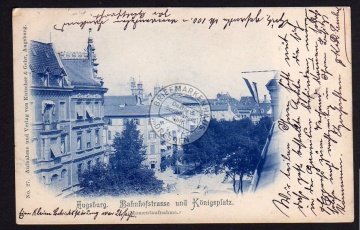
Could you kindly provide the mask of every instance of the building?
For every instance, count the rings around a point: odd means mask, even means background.
[[[271,106],[270,102],[266,100],[266,95],[264,95],[264,99],[262,102],[256,103],[255,99],[253,97],[249,96],[244,96],[240,98],[239,103],[235,104],[236,110],[236,119],[241,119],[248,118],[254,123],[255,123],[259,122],[262,117],[268,116],[270,117],[272,113]]]
[[[90,35],[86,52],[57,53],[51,43],[32,41],[29,49],[31,76],[31,92],[32,98],[30,111],[34,112],[32,116],[32,128],[33,132],[32,141],[36,154],[32,159],[35,167],[35,171],[41,183],[56,194],[69,194],[79,189],[78,174],[90,168],[98,162],[107,162],[103,140],[104,123],[103,116],[103,110],[104,94],[108,91],[103,86],[102,78],[97,76],[95,49]]]
[[[155,114],[150,117],[150,106],[146,105],[140,104],[139,100],[142,100],[136,95],[129,96],[105,96],[105,117],[107,124],[107,134],[105,142],[110,147],[117,132],[120,133],[124,130],[125,124],[130,121],[134,121],[143,138],[144,145],[146,149],[146,158],[144,164],[155,171],[159,171],[160,167],[161,159],[170,157],[173,153],[175,146],[161,139],[153,130],[150,119],[153,119],[153,124],[168,122],[162,118]],[[168,130],[168,136],[176,137],[177,133],[176,130]]]
[[[233,121],[231,120],[235,119],[235,114],[233,111],[233,106],[227,101],[225,101],[217,99],[209,99],[209,101],[211,112],[212,119],[215,119],[219,121],[224,120],[229,121]]]

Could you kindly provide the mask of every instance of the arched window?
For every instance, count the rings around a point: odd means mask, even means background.
[[[58,188],[59,184],[59,176],[57,174],[53,174],[55,175],[52,175],[51,179],[49,180],[51,180],[50,184],[50,188],[53,190],[56,190]]]
[[[62,188],[64,188],[68,183],[67,179],[68,180],[67,170],[65,169],[64,168],[61,172],[61,180]]]

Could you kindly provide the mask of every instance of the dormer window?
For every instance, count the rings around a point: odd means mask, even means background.
[[[43,74],[42,78],[44,86],[49,86],[49,75],[50,74],[46,73],[44,74]]]
[[[31,49],[33,55],[36,56],[37,56],[37,54],[35,50],[36,49]]]
[[[63,87],[63,77],[61,76],[59,76],[57,80],[58,82],[59,87]]]

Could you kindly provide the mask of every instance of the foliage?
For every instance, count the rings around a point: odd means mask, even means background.
[[[199,139],[193,143],[184,146],[184,150],[185,160],[194,164],[196,172],[215,173],[225,172],[225,176],[224,180],[231,178],[233,183],[233,189],[236,194],[243,191],[243,177],[252,175],[260,158],[260,154],[270,130],[272,123],[271,119],[267,117],[262,117],[258,124],[254,125],[249,119],[244,119],[237,121],[221,121],[211,120],[210,124],[205,134]]]
[[[94,167],[89,171],[85,171],[80,177],[80,186],[83,188],[82,193],[88,195],[130,195],[143,194],[156,194],[162,191],[163,182],[157,179],[156,178],[154,172],[142,163],[145,159],[145,150],[142,138],[136,127],[136,124],[132,122],[127,122],[122,133],[116,133],[112,147],[115,149],[115,155],[112,157],[109,165],[98,165]]]

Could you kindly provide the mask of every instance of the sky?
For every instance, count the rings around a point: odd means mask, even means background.
[[[276,74],[272,72],[252,73],[241,73],[245,71],[256,71],[277,70],[281,68],[279,56],[280,42],[276,32],[266,27],[252,24],[245,28],[241,25],[233,24],[225,30],[219,24],[209,29],[203,25],[179,24],[161,24],[139,25],[136,30],[128,29],[125,32],[120,24],[105,24],[100,31],[96,31],[96,26],[86,25],[82,31],[79,27],[70,27],[61,32],[53,29],[53,25],[69,20],[70,16],[75,15],[73,20],[77,19],[76,14],[81,15],[82,10],[72,9],[65,14],[47,10],[40,10],[33,15],[34,20],[29,26],[29,39],[45,42],[52,42],[57,51],[84,51],[87,45],[88,28],[92,28],[91,36],[94,40],[95,50],[98,60],[98,75],[104,78],[104,86],[109,89],[107,95],[130,95],[130,80],[133,76],[137,82],[140,78],[147,93],[152,92],[156,83],[163,86],[175,83],[185,83],[195,86],[209,98],[215,98],[218,92],[227,92],[233,97],[238,99],[242,96],[247,96],[251,95],[243,79],[245,77],[257,83],[260,99],[269,94],[264,85]],[[179,12],[172,10],[171,12],[174,17],[181,13],[183,17],[191,16],[191,12]],[[213,11],[212,15],[222,17],[230,13]],[[55,15],[47,20],[42,20],[50,14]]]

